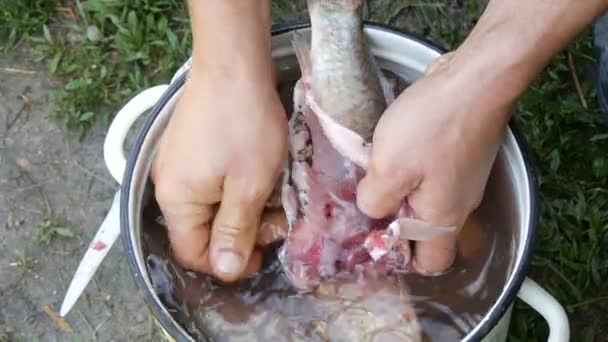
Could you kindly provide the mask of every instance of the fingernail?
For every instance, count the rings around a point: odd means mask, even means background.
[[[241,270],[242,259],[240,255],[231,251],[227,250],[223,250],[218,253],[217,261],[217,265],[218,271],[222,273],[227,274],[233,275],[237,273]]]

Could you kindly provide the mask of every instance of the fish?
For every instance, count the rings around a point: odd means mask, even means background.
[[[333,120],[341,126],[356,133],[367,141],[371,140],[375,126],[389,103],[393,100],[392,92],[375,59],[372,54],[361,26],[364,1],[341,0],[327,1],[308,1],[308,7],[312,31],[310,47],[303,41],[301,36],[296,38],[297,51],[299,51],[300,61],[304,61],[309,80],[303,82],[310,82],[310,93],[320,107],[326,110]],[[306,49],[311,50],[306,54]]]
[[[415,213],[404,198],[401,206],[393,215],[380,219],[369,218],[356,206],[356,191],[358,182],[364,177],[370,163],[373,132],[385,109],[394,101],[395,93],[372,53],[363,29],[363,0],[307,0],[310,19],[310,41],[298,30],[293,34],[293,44],[302,75],[293,89],[293,112],[289,121],[289,158],[284,169],[282,181],[281,200],[288,226],[286,236],[279,256],[293,285],[302,290],[312,290],[323,281],[344,273],[358,276],[362,273],[381,277],[390,274],[412,273],[410,240],[425,240],[453,232],[457,227],[432,225],[416,218]]]
[[[324,319],[320,321],[316,333],[327,341],[341,342],[358,341],[401,341],[418,342],[422,341],[421,327],[409,294],[399,282],[394,279],[360,278],[354,281],[349,278],[344,279],[332,278],[331,280],[323,282],[315,292],[314,298],[311,302],[319,312],[324,312]]]

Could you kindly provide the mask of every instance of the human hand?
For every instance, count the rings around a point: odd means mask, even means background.
[[[283,166],[287,151],[287,122],[285,112],[271,77],[261,79],[244,76],[228,77],[219,70],[206,70],[202,73],[192,70],[192,79],[187,83],[161,140],[159,150],[152,167],[151,178],[155,185],[156,197],[167,223],[171,245],[176,259],[183,266],[193,270],[214,275],[227,282],[244,278],[258,270],[261,264],[261,252],[254,247],[259,225],[265,220],[275,222],[284,220],[283,215],[275,210],[268,210],[265,218],[261,217],[265,206]],[[259,240],[269,240],[268,235],[260,234]]]
[[[483,86],[454,73],[460,68],[452,64],[453,52],[437,60],[428,68],[425,76],[405,90],[386,111],[381,118],[374,132],[371,163],[366,177],[360,182],[358,192],[358,204],[362,211],[370,216],[379,218],[388,215],[397,209],[405,195],[418,218],[439,225],[454,225],[461,228],[471,212],[479,206],[508,120],[510,106],[499,101],[487,101],[487,93]],[[456,242],[458,235],[458,231],[427,241],[416,241],[413,264],[418,272],[429,274],[446,271],[453,263],[456,253]],[[501,98],[499,93],[492,93],[491,97]]]

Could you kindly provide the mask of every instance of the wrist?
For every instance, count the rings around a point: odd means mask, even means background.
[[[246,79],[256,82],[271,82],[272,72],[272,64],[270,32],[271,28],[270,5],[270,0],[237,0],[233,1],[215,0],[198,1],[194,0],[190,4],[193,37],[192,68],[192,75],[202,74],[215,75],[221,78],[233,78]]]
[[[488,95],[478,99],[481,105],[488,109],[509,108],[528,87],[549,62],[554,55],[567,46],[569,42],[598,16],[608,9],[608,3],[604,0],[559,0],[535,2],[520,0],[506,1],[492,0],[473,31],[456,51],[449,64],[450,72],[463,81],[471,84],[479,90],[478,94]]]

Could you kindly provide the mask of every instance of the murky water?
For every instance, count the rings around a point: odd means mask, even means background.
[[[156,292],[177,321],[197,340],[204,336],[214,341],[404,341],[407,330],[420,324],[425,341],[454,341],[460,339],[479,322],[499,296],[511,269],[514,242],[515,236],[511,229],[512,213],[485,200],[479,210],[469,219],[459,240],[459,252],[452,271],[442,276],[429,278],[416,275],[395,276],[378,281],[366,280],[359,282],[336,282],[315,293],[302,294],[294,291],[283,275],[276,255],[277,245],[267,248],[262,271],[242,283],[226,285],[208,276],[187,271],[178,266],[171,257],[166,233],[161,215],[156,203],[150,203],[143,212],[143,245],[149,273]],[[300,76],[293,68],[293,60],[278,64],[280,78],[283,85],[281,92],[287,111],[291,112],[291,83]],[[387,63],[381,63],[383,67],[393,70],[391,76],[401,92],[414,76],[411,71],[401,70]],[[501,202],[508,202],[509,194],[491,180],[485,198],[501,198]],[[399,329],[375,329],[395,323],[390,319],[400,317]],[[376,335],[363,334],[373,330]]]

